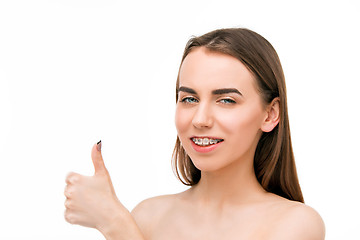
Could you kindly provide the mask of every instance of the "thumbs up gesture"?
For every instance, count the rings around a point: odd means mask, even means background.
[[[101,153],[101,141],[93,146],[91,155],[95,171],[94,176],[85,176],[75,173],[69,173],[66,179],[66,186],[64,194],[66,196],[65,207],[65,220],[72,224],[76,224],[97,229],[105,235],[118,223],[124,221],[124,216],[128,216],[129,214],[128,210],[122,205],[116,196],[109,174],[105,166]]]

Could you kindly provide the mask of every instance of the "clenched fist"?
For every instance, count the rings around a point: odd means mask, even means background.
[[[119,231],[119,226],[126,226],[127,223],[132,222],[131,216],[127,209],[122,205],[116,196],[109,174],[105,166],[101,153],[101,141],[93,146],[91,155],[93,164],[95,169],[95,174],[92,176],[85,176],[75,173],[70,173],[66,178],[66,182],[67,184],[64,193],[66,197],[65,206],[65,219],[70,223],[98,229],[105,237],[115,231]]]

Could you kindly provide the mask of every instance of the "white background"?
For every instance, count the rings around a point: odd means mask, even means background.
[[[192,35],[199,35],[218,28],[229,27],[246,27],[258,32],[271,42],[279,54],[286,75],[291,130],[299,177],[306,203],[318,211],[326,223],[327,239],[359,239],[359,154],[359,60],[360,52],[359,22],[359,5],[355,0],[331,1],[213,1],[134,1],[96,0],[58,0],[6,1],[0,0],[0,216],[0,239],[103,239],[96,230],[68,224],[63,218],[65,177],[70,170],[91,176],[93,169],[90,153],[93,144],[101,139],[103,143],[103,157],[112,177],[119,198],[130,211],[139,202],[148,197],[186,190],[173,174],[170,161],[176,134],[174,123],[175,99],[175,82],[180,61],[185,44]]]

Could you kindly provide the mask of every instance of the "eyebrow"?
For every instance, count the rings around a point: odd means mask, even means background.
[[[180,87],[178,90],[178,92],[183,91],[181,92],[186,92],[192,94],[197,94],[196,91],[190,88],[186,87]]]
[[[220,95],[230,93],[235,93],[240,95],[241,96],[242,96],[241,92],[240,92],[235,88],[223,88],[219,89],[216,89],[212,91],[212,94],[215,95]],[[179,93],[180,91],[185,92],[192,94],[197,94],[197,92],[191,88],[185,87],[184,88],[183,86],[178,89]]]
[[[223,88],[221,89],[217,89],[212,91],[212,94],[217,95],[225,94],[230,93],[236,93],[242,96],[242,94],[235,88]]]

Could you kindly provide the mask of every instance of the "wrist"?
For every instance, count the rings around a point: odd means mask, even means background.
[[[119,205],[113,209],[112,217],[108,219],[107,224],[97,227],[97,228],[104,236],[107,240],[143,240],[145,239],[142,234],[140,229],[137,225],[134,219],[129,211],[119,202]]]

